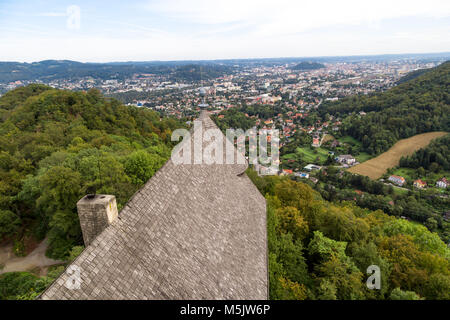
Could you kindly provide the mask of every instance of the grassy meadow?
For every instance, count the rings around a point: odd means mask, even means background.
[[[420,134],[409,138],[400,140],[392,147],[387,151],[376,157],[349,169],[349,172],[355,173],[367,176],[372,179],[379,179],[388,169],[398,165],[401,157],[404,156],[410,155],[419,149],[425,147],[434,139],[446,135],[446,132],[430,132],[428,133]]]

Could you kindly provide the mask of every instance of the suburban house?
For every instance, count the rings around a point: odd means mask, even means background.
[[[414,187],[421,189],[425,187],[426,187],[427,183],[423,181],[420,179],[416,180],[413,183]]]
[[[436,186],[440,188],[446,189],[449,184],[449,182],[445,177],[443,178],[442,178],[436,182]]]
[[[320,147],[320,141],[318,137],[314,137],[313,140],[312,146],[315,147]]]
[[[342,164],[353,165],[356,161],[356,159],[351,155],[341,155],[336,158],[336,161]]]
[[[308,165],[304,167],[304,170],[308,171],[321,170],[321,167],[313,164],[308,164]]]
[[[279,175],[289,175],[293,174],[293,170],[285,169],[283,169],[281,174]]]
[[[406,181],[405,180],[403,177],[394,175],[392,175],[388,178],[388,182],[389,181],[397,185],[402,186],[404,185]]]
[[[255,166],[255,170],[259,173],[257,174],[261,176],[266,175],[278,175],[279,173],[278,169],[272,167],[268,167],[262,166],[258,164],[256,165]]]
[[[320,181],[316,178],[312,177],[308,178],[315,184],[317,184],[317,182]]]

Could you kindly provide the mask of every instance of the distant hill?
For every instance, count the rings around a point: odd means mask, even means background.
[[[394,59],[415,59],[422,62],[434,62],[450,58],[450,53],[421,54],[382,55],[364,56],[349,56],[307,57],[265,58],[243,59],[196,60],[170,61],[138,61],[95,63],[84,63],[67,60],[47,60],[30,63],[8,62],[0,62],[0,83],[6,83],[19,80],[34,80],[77,79],[83,77],[91,77],[101,79],[121,79],[129,77],[136,73],[149,73],[172,76],[177,80],[189,81],[178,76],[186,76],[188,80],[192,76],[183,72],[184,68],[189,65],[204,66],[208,69],[215,69],[210,76],[207,71],[202,75],[203,79],[211,79],[217,72],[221,73],[223,70],[232,71],[237,67],[248,66],[272,66],[290,64],[296,64],[293,70],[312,70],[325,67],[320,63],[327,63],[344,62],[351,63],[363,61],[370,62],[381,62]],[[316,62],[311,62],[312,58]]]
[[[326,66],[320,63],[312,62],[302,62],[296,65],[291,68],[293,70],[303,70],[301,71],[314,70],[324,68]]]
[[[230,67],[219,65],[208,65],[188,64],[190,65],[179,66],[175,68],[173,72],[172,77],[175,81],[197,81],[215,78],[218,78],[231,71]]]
[[[66,60],[46,60],[44,61],[29,63],[7,62],[0,62],[0,83],[6,83],[19,80],[40,80],[44,81],[60,79],[75,79],[85,77],[92,77],[96,79],[120,79],[129,78],[138,73],[149,73],[163,75],[167,75],[169,79],[180,81],[190,81],[200,79],[200,69],[202,79],[211,79],[222,75],[234,69],[230,66],[226,66],[213,63],[200,63],[196,64],[185,62],[139,62],[117,63],[84,63]]]
[[[336,102],[325,102],[320,109],[321,116],[328,114],[344,117],[352,113],[343,122],[342,132],[352,136],[362,142],[364,150],[371,154],[379,154],[389,149],[396,141],[422,133],[434,131],[450,131],[450,93],[448,89],[450,85],[450,60],[434,68],[430,69],[413,79],[399,85],[382,93],[377,93],[369,95],[360,95],[348,97]],[[361,117],[358,113],[363,110],[368,115]]]

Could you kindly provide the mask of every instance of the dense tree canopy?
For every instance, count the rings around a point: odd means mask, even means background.
[[[119,209],[125,204],[133,193],[154,174],[157,169],[169,158],[171,146],[170,137],[172,130],[181,126],[179,122],[169,118],[161,119],[158,114],[147,109],[123,106],[116,100],[104,98],[97,89],[86,92],[73,92],[53,89],[42,85],[30,85],[9,92],[0,98],[0,238],[21,241],[26,235],[31,234],[38,238],[49,236],[48,256],[65,260],[74,246],[83,244],[76,209],[76,202],[85,194],[90,192],[113,194],[117,197]]]
[[[390,299],[395,300],[440,299],[449,299],[450,285],[450,250],[437,234],[431,232],[419,224],[387,215],[380,210],[374,211],[363,209],[345,201],[331,203],[323,200],[318,193],[305,184],[293,181],[286,177],[266,176],[261,178],[253,170],[248,170],[247,174],[266,197],[268,204],[269,269],[271,299]],[[366,287],[367,268],[372,265],[378,265],[381,273],[381,290],[371,290]]]
[[[421,167],[427,170],[438,172],[441,170],[450,171],[450,134],[440,138],[433,141],[425,148],[420,149],[410,156],[404,157],[400,160],[400,167],[407,167],[417,169]]]

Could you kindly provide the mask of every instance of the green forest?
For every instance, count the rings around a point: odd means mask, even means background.
[[[400,167],[412,168],[417,169],[422,168],[427,171],[431,171],[437,173],[444,171],[450,171],[450,152],[449,148],[450,144],[450,134],[445,136],[434,140],[425,148],[420,149],[410,156],[404,157],[400,161]]]
[[[333,300],[339,299],[350,300],[373,299],[408,300],[435,299],[450,299],[450,250],[437,234],[431,232],[423,225],[387,215],[380,210],[373,211],[359,207],[349,201],[328,202],[323,199],[320,194],[304,183],[297,182],[286,177],[270,176],[260,177],[250,169],[246,172],[266,198],[268,206],[268,222],[270,298],[304,300],[314,299]],[[379,266],[381,273],[381,290],[369,290],[365,282],[368,277],[367,268],[371,265]]]
[[[434,131],[450,131],[450,93],[448,89],[450,85],[450,62],[446,62],[430,70],[411,80],[394,87],[384,92],[365,95],[351,96],[335,102],[325,102],[319,110],[322,116],[331,115],[345,117],[341,130],[343,134],[347,134],[362,142],[363,151],[373,155],[387,151],[396,141],[422,133]],[[365,117],[358,114],[362,111],[366,112]]]
[[[308,183],[310,186],[322,196],[325,200],[334,202],[347,201],[353,202],[360,207],[372,210],[381,210],[386,214],[420,223],[427,227],[429,231],[436,232],[445,243],[450,243],[450,222],[445,220],[443,214],[450,209],[450,200],[446,197],[441,197],[441,194],[433,191],[413,189],[400,192],[391,185],[387,185],[380,181],[374,181],[365,176],[351,174],[350,172],[341,171],[334,167],[328,167],[315,175],[321,182],[317,184]]]
[[[54,89],[41,85],[29,85],[9,92],[0,98],[0,241],[13,241],[16,255],[24,255],[29,242],[48,237],[47,256],[56,259],[67,260],[73,248],[83,244],[75,203],[87,193],[103,193],[116,195],[119,211],[128,200],[170,156],[171,144],[170,139],[171,131],[184,125],[171,118],[161,119],[157,113],[143,108],[127,107],[115,100],[103,97],[97,89],[86,92],[74,92]]]

